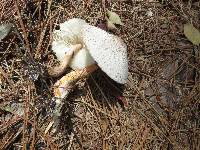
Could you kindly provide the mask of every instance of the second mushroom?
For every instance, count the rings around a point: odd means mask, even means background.
[[[83,20],[78,18],[74,18],[60,24],[60,29],[53,32],[53,38],[52,49],[55,53],[57,57],[61,64],[49,70],[49,74],[54,77],[60,76],[65,72],[67,67],[69,66],[74,70],[69,73],[65,75],[59,80],[55,83],[54,88],[54,97],[59,98],[65,98],[69,94],[70,90],[77,81],[82,78],[93,72],[99,68],[107,74],[110,78],[119,83],[123,84],[127,81],[128,72],[127,49],[125,44],[120,38],[94,26],[90,25]]]

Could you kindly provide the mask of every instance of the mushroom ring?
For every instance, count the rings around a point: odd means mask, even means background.
[[[80,79],[87,76],[99,68],[104,72],[112,79],[117,82],[121,84],[125,83],[127,79],[128,73],[127,48],[125,43],[118,37],[107,32],[97,27],[90,25],[83,20],[78,18],[74,18],[60,24],[60,29],[53,32],[53,36],[52,49],[55,53],[57,57],[60,62],[60,65],[48,70],[50,76],[56,77],[61,76],[65,71],[68,66],[74,70],[69,73],[65,75],[59,80],[55,83],[54,88],[54,96],[61,99],[66,97],[75,83]]]

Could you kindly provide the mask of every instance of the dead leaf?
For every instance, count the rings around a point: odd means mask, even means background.
[[[101,125],[102,133],[104,136],[108,128],[109,122],[109,121],[106,117],[102,117],[101,120]]]
[[[184,33],[186,37],[187,37],[189,41],[193,43],[193,44],[198,46],[200,43],[200,33],[192,24],[186,23],[188,24],[184,24]]]
[[[1,25],[0,26],[0,40],[1,40],[6,37],[8,33],[9,33],[12,26],[12,24],[3,24]]]
[[[123,24],[119,16],[119,15],[114,12],[107,10],[108,18],[109,21],[114,24],[123,25]]]
[[[115,30],[116,28],[116,27],[108,18],[107,21],[107,28],[110,30]]]

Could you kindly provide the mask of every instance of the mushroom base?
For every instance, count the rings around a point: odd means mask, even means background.
[[[80,70],[76,70],[69,73],[64,76],[58,81],[55,83],[54,88],[54,97],[58,98],[62,98],[61,99],[66,97],[69,93],[77,81],[88,76],[88,75],[96,70],[97,70],[98,66],[96,64],[92,64],[94,65],[91,65],[85,68]]]

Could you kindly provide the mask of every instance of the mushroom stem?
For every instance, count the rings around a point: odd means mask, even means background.
[[[94,64],[92,65],[91,65],[85,68],[80,70],[76,70],[69,73],[64,76],[58,81],[55,83],[54,88],[55,86],[54,92],[54,96],[57,98],[64,98],[68,95],[70,91],[73,87],[74,84],[79,80],[87,76],[91,73],[95,71],[96,69],[97,71],[98,66]]]
[[[53,77],[57,77],[63,74],[68,66],[72,57],[73,57],[73,54],[80,50],[82,47],[82,45],[80,44],[75,44],[77,45],[73,45],[70,50],[70,51],[66,53],[64,57],[60,63],[60,65],[56,66],[53,68],[49,68],[48,70],[48,74]]]

